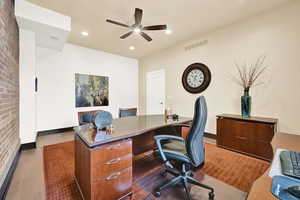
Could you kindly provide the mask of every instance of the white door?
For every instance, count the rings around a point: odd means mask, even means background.
[[[159,114],[164,114],[165,106],[165,71],[163,70],[158,70],[160,71],[148,72],[147,75],[146,87],[147,97],[147,113],[148,115]]]

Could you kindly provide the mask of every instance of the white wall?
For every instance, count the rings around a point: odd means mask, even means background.
[[[48,48],[52,48],[57,50],[61,50],[65,43],[68,38],[69,34],[71,30],[71,18],[69,17],[45,8],[39,6],[31,3],[26,0],[15,0],[15,14],[18,24],[19,28],[29,30],[36,33],[35,39],[37,45]]]
[[[71,18],[62,14],[56,12],[52,10],[44,8],[35,4],[31,3],[26,0],[15,0],[15,14],[17,18],[21,18],[29,20],[37,23],[44,24],[50,26],[55,27],[59,29],[70,31],[71,29]]]
[[[22,144],[26,143],[35,142],[36,136],[36,121],[35,117],[36,107],[36,100],[34,87],[36,71],[36,52],[35,33],[27,30],[19,29],[19,42],[20,46],[19,47],[20,51],[19,56],[19,62],[20,72],[19,70],[20,86],[20,138]]]
[[[138,64],[137,60],[125,57],[118,56],[95,50],[81,47],[70,44],[66,44],[62,51],[58,51],[37,47],[37,75],[39,80],[39,84],[37,98],[37,131],[49,130],[74,126],[78,125],[77,111],[100,109],[110,111],[114,117],[118,117],[118,109],[121,107],[138,107]],[[82,108],[75,109],[75,73],[105,76],[109,76],[109,106]]]
[[[268,13],[263,14],[205,35],[199,35],[194,40],[188,41],[153,55],[148,56],[140,60],[140,100],[139,104],[141,113],[146,113],[146,95],[145,78],[147,72],[162,69],[166,69],[166,86],[167,106],[171,107],[178,114],[191,117],[193,116],[193,105],[195,100],[198,95],[193,95],[188,93],[183,89],[181,81],[182,73],[189,64],[196,62],[202,62],[208,65],[212,73],[212,82],[208,89],[201,94],[207,98],[208,108],[208,122],[206,131],[216,133],[216,114],[226,113],[240,114],[240,97],[242,94],[242,89],[232,80],[231,75],[236,74],[235,61],[242,62],[246,60],[251,61],[255,60],[260,55],[265,54],[267,57],[266,63],[269,67],[267,72],[263,77],[265,84],[257,87],[250,91],[253,98],[253,116],[259,116],[279,118],[279,130],[285,132],[300,134],[300,105],[299,107],[300,97],[299,88],[300,82],[300,1],[296,2]],[[208,40],[207,44],[186,52],[183,47],[203,40]]]

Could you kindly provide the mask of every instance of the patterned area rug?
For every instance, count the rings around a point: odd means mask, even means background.
[[[264,173],[271,163],[234,152],[219,148],[212,144],[205,144],[206,150],[206,158],[204,167],[195,173],[196,177],[201,177],[203,173],[235,187],[243,191],[248,192],[253,182]],[[46,188],[46,200],[81,200],[81,197],[76,185],[74,178],[74,141],[45,146],[43,151],[45,184]],[[149,192],[152,185],[147,186],[145,183],[150,182],[145,180],[155,176],[150,173],[158,174],[157,170],[153,169],[159,169],[160,165],[158,163],[156,167],[150,166],[153,170],[143,176],[134,177],[135,183],[133,188],[135,200],[140,199],[155,199]],[[137,170],[136,174],[142,174],[144,173]]]
[[[270,164],[269,162],[251,157],[238,153],[220,148],[215,145],[211,144],[206,144],[205,147],[206,158],[204,167],[200,170],[201,172],[222,181],[239,189],[245,192],[249,192],[253,182],[265,172],[269,168]]]

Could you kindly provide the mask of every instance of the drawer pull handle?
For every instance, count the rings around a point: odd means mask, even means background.
[[[110,165],[118,163],[121,161],[121,158],[117,158],[113,159],[105,163],[105,164]]]
[[[121,173],[119,172],[115,172],[117,173],[113,173],[106,178],[106,180],[116,179]]]
[[[118,149],[122,146],[121,145],[120,142],[119,144],[110,146],[110,147],[107,148],[111,150]]]

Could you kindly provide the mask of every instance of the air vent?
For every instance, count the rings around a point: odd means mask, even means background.
[[[50,36],[50,39],[55,40],[59,40],[59,38],[55,36]]]
[[[191,50],[207,44],[208,42],[208,40],[201,40],[203,41],[199,41],[185,47],[184,46],[185,51],[191,51]]]

